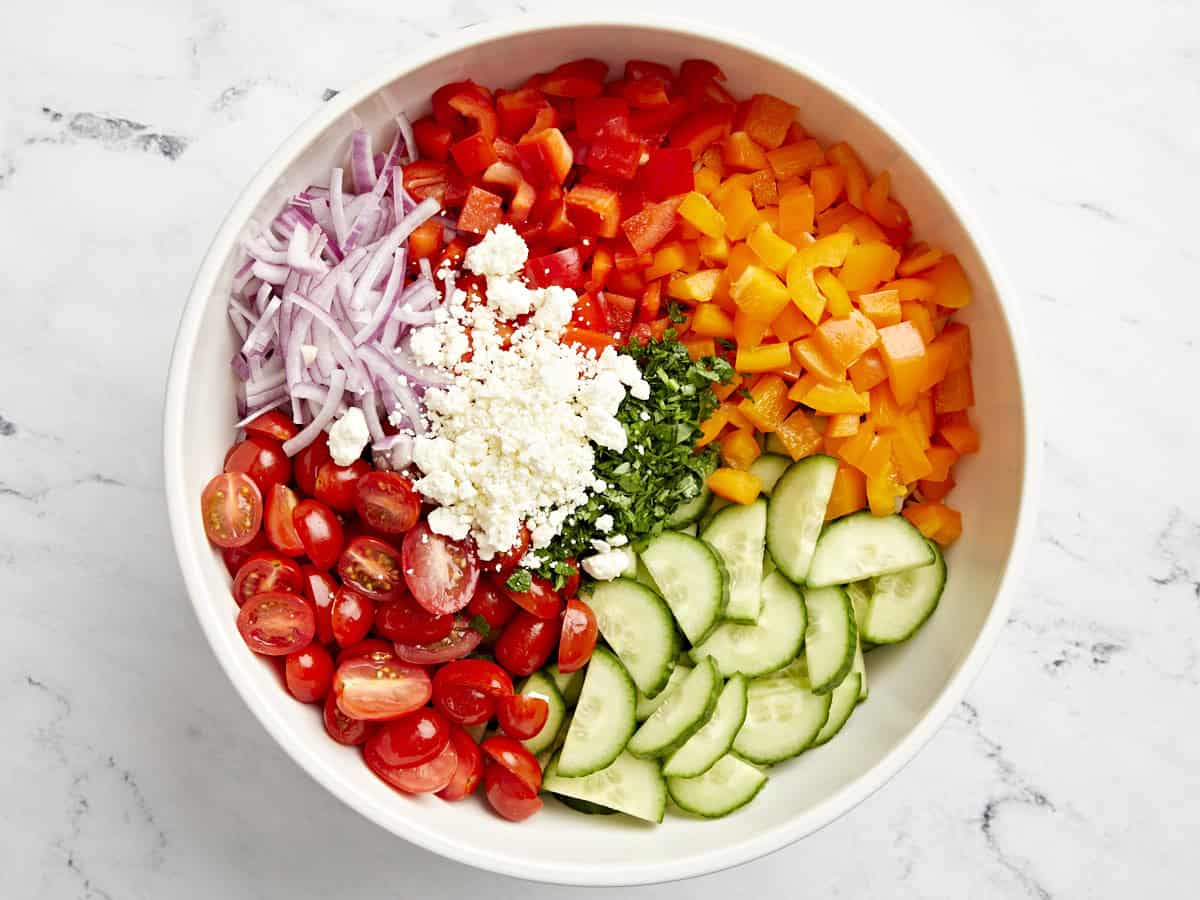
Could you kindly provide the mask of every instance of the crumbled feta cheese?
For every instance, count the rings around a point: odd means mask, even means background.
[[[301,358],[305,366],[309,366],[313,364],[317,358],[318,354],[318,349],[315,345],[307,344],[301,344],[300,347]]]
[[[624,535],[614,535],[609,538],[608,541],[611,547],[622,547],[628,544],[628,538]]]
[[[613,516],[607,512],[597,517],[594,523],[597,529],[602,532],[606,533],[611,531],[615,524]]]
[[[601,539],[591,539],[590,544],[595,551],[599,553],[605,553],[611,550],[612,548],[608,541]]]
[[[590,576],[600,581],[607,581],[612,580],[620,576],[628,564],[628,556],[624,550],[617,549],[592,555],[581,560],[581,566]]]
[[[363,450],[370,439],[370,433],[363,412],[358,407],[349,407],[343,415],[329,428],[328,445],[332,459],[338,466],[349,466],[360,457]]]
[[[466,267],[476,275],[513,276],[520,272],[528,259],[528,248],[525,242],[510,224],[501,224],[489,231],[479,243],[467,250],[465,257]]]

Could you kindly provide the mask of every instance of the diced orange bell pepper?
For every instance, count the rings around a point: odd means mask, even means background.
[[[928,345],[936,336],[932,318],[927,307],[919,302],[911,301],[901,303],[903,321],[911,321],[921,335],[923,341]]]
[[[812,416],[803,410],[795,410],[776,428],[776,433],[791,458],[795,461],[821,451],[824,436],[816,426]]]
[[[813,192],[809,186],[799,182],[782,182],[779,187],[779,234],[794,245],[801,243],[806,235],[812,233],[815,213],[815,204]]]
[[[756,319],[748,315],[742,309],[737,309],[734,318],[734,341],[738,346],[755,347],[762,343],[770,328],[769,322]]]
[[[738,429],[725,436],[721,442],[721,456],[727,465],[733,468],[746,471],[750,466],[761,454],[761,449],[752,431],[747,429]]]
[[[915,404],[915,410],[923,425],[925,434],[930,437],[934,434],[937,418],[933,405],[932,392],[924,391],[918,394]]]
[[[943,330],[933,343],[947,346],[949,354],[946,372],[956,372],[969,367],[972,356],[969,328],[961,323],[951,322]]]
[[[826,304],[826,297],[818,290],[813,271],[822,267],[828,268],[842,265],[853,244],[853,236],[844,234],[833,234],[800,248],[788,264],[787,275],[788,292],[793,301],[814,325],[819,323]]]
[[[870,409],[870,396],[858,393],[849,382],[842,382],[838,384],[818,384],[808,391],[800,401],[818,412],[827,414],[844,413],[867,413]]]
[[[720,383],[713,383],[711,389],[719,401],[725,401],[742,387],[743,377],[736,374],[728,382]]]
[[[735,469],[722,467],[717,469],[709,476],[708,487],[715,495],[735,503],[746,505],[755,502],[761,490],[762,482],[758,476],[748,472]]]
[[[958,309],[967,306],[971,299],[971,289],[964,270],[955,256],[950,255],[943,258],[935,265],[923,274],[923,278],[933,283],[934,287],[933,299],[941,306],[953,309]]]
[[[962,530],[961,513],[939,502],[921,502],[907,505],[902,514],[928,538],[932,539],[942,546],[946,546],[954,542],[960,535]]]
[[[898,324],[879,329],[880,349],[887,370],[892,391],[901,406],[909,406],[914,402],[922,384],[926,380],[927,361],[924,343],[917,329],[909,322],[902,322]]]
[[[896,476],[901,483],[909,484],[929,476],[933,469],[922,446],[923,435],[918,435],[917,430],[905,415],[898,420],[892,436],[892,453]]]
[[[891,456],[892,440],[889,435],[876,434],[871,440],[870,444],[860,461],[856,465],[867,475],[868,479],[879,479],[890,477],[893,473]]]
[[[977,452],[980,448],[981,442],[978,432],[970,423],[965,412],[956,412],[938,416],[937,430],[940,435],[955,451],[961,455]]]
[[[766,157],[777,179],[801,177],[817,166],[823,165],[825,161],[824,153],[817,141],[813,139],[807,139],[803,141],[784,145],[767,153]]]
[[[709,195],[720,183],[722,175],[717,171],[707,166],[703,166],[694,174],[694,182],[695,190],[705,196]]]
[[[644,277],[650,280],[682,270],[686,262],[686,254],[683,244],[678,241],[673,241],[660,247],[654,251],[652,264],[645,270]]]
[[[928,391],[941,382],[946,378],[949,364],[952,353],[952,347],[945,343],[939,343],[935,340],[926,347],[927,360],[926,367],[926,376],[920,386],[920,391]]]
[[[837,470],[825,514],[826,521],[832,520],[864,508],[867,503],[865,476],[855,468],[842,464]]]
[[[892,289],[884,289],[879,291],[859,294],[857,299],[858,305],[863,314],[878,327],[896,324],[901,321],[901,308],[899,291]]]
[[[725,229],[725,220],[706,196],[697,192],[691,192],[685,196],[678,209],[679,216],[686,222],[690,224],[703,234],[713,238],[723,238]]]
[[[857,310],[851,310],[848,317],[842,319],[834,318],[827,320],[816,328],[815,339],[827,357],[845,369],[853,365],[863,354],[878,342],[878,332],[874,324],[865,316]]]
[[[749,173],[733,173],[724,178],[722,182],[710,195],[711,202],[719,208],[729,197],[735,191],[744,189],[752,195],[751,186],[751,177]]]
[[[822,237],[837,233],[841,233],[856,238],[852,231],[842,229],[847,223],[859,217],[861,213],[850,203],[846,202],[827,209],[817,215],[815,224],[817,234]]]
[[[741,400],[736,402],[732,400],[727,400],[722,402],[721,407],[726,410],[728,421],[731,426],[735,428],[749,430],[753,431],[756,427],[754,423],[739,407],[747,401]]]
[[[699,303],[704,303],[712,299],[721,273],[720,269],[707,269],[670,280],[667,287],[667,295],[672,298]]]
[[[729,416],[728,409],[722,405],[717,408],[712,414],[699,425],[701,434],[696,446],[702,448],[712,443],[729,423]]]
[[[841,165],[834,164],[816,167],[809,173],[809,181],[813,191],[815,206],[815,212],[819,213],[832,206],[842,194],[846,183],[845,169]]]
[[[697,241],[697,247],[700,254],[701,262],[710,265],[724,265],[728,263],[731,252],[731,245],[722,230],[721,234],[716,238],[701,234]],[[724,225],[722,221],[721,226],[723,230]]]
[[[871,390],[870,395],[871,409],[869,415],[869,420],[877,430],[881,430],[893,428],[904,414],[886,381]]]
[[[818,288],[825,297],[830,315],[837,318],[844,318],[850,315],[853,308],[851,298],[839,278],[827,269],[819,269],[813,275]]]
[[[750,190],[746,187],[734,187],[718,203],[718,208],[726,221],[725,232],[727,237],[732,240],[744,240],[761,219]]]
[[[681,342],[687,350],[691,359],[695,360],[716,355],[715,341],[711,338],[695,337],[690,336]]]
[[[771,322],[788,303],[789,295],[787,288],[779,278],[769,270],[759,265],[749,265],[730,287],[730,293],[740,310],[757,321]]]
[[[815,337],[808,337],[792,343],[792,353],[798,363],[823,382],[832,383],[844,382],[846,376],[845,369],[825,353],[824,349],[817,341]],[[803,399],[801,396],[794,399]]]
[[[928,431],[923,413],[918,407],[906,411],[904,415],[907,422],[906,426],[911,434],[923,451],[927,452],[931,444]]]
[[[865,197],[869,183],[865,169],[852,148],[846,142],[841,142],[829,148],[826,152],[826,157],[832,162],[838,163],[844,170],[846,179],[845,186],[847,198],[851,204],[860,210],[865,211]]]
[[[788,241],[778,236],[767,222],[762,221],[747,238],[747,243],[759,258],[771,269],[778,274],[784,272],[788,262],[796,252],[796,248]]]
[[[792,359],[789,345],[785,343],[775,343],[773,344],[764,344],[751,348],[739,347],[736,354],[735,368],[738,372],[749,373],[758,373],[769,372],[784,369],[788,367]]]
[[[789,399],[797,402],[816,386],[824,382],[813,373],[805,371],[800,378],[794,381],[788,391]]]
[[[787,396],[787,385],[779,374],[768,374],[761,377],[749,390],[750,396],[738,403],[737,408],[757,430],[765,433],[774,432],[796,405]]]
[[[771,323],[771,332],[781,340],[789,343],[811,334],[814,328],[809,319],[793,304],[788,304]]]
[[[960,456],[952,447],[941,445],[932,445],[925,452],[932,470],[923,478],[927,481],[938,482],[944,481],[950,477],[951,468]]]
[[[866,243],[874,241],[887,242],[889,237],[875,222],[871,217],[860,213],[839,226],[838,230],[854,235],[858,243]]]
[[[778,233],[779,227],[779,222],[778,207],[775,205],[770,205],[759,209],[759,221],[768,225],[774,233]]]
[[[899,278],[888,282],[881,286],[880,290],[895,290],[899,293],[901,301],[929,300],[933,298],[935,286],[929,279],[911,277],[909,278]]]
[[[973,386],[969,368],[965,368],[949,374],[937,385],[933,389],[934,407],[936,412],[941,413],[964,411],[974,404]]]
[[[827,439],[832,438],[849,437],[857,433],[861,424],[861,418],[859,414],[835,414],[829,418],[824,434]]]
[[[942,501],[956,485],[953,475],[949,475],[942,481],[936,481],[925,479],[918,482],[918,487],[923,501]]]
[[[910,227],[911,221],[905,208],[889,196],[891,188],[889,172],[883,170],[870,186],[864,197],[866,211],[880,226],[891,231],[903,231]]]
[[[919,242],[911,247],[907,252],[898,267],[898,274],[904,277],[914,276],[932,267],[942,258],[943,254],[941,250],[933,249],[925,242]]]
[[[698,336],[717,338],[732,338],[734,334],[734,323],[732,318],[718,306],[712,303],[703,303],[697,307],[694,313],[692,323],[692,332]]]
[[[878,350],[871,349],[864,353],[862,357],[849,368],[848,373],[850,379],[856,390],[866,392],[887,380],[887,371]]]
[[[852,436],[846,439],[837,450],[838,457],[862,472],[863,462],[866,458],[876,435],[875,429],[871,422],[868,420],[861,423],[858,431]]]
[[[777,97],[767,94],[755,94],[746,105],[743,128],[755,142],[767,149],[775,149],[783,143],[796,114],[796,107]]]
[[[726,167],[733,170],[751,172],[764,169],[768,166],[767,156],[759,145],[744,131],[734,131],[724,138],[722,146],[722,158]]]
[[[900,257],[898,252],[888,244],[876,241],[857,245],[850,248],[846,255],[839,279],[848,291],[870,291],[883,282],[891,280]]]
[[[869,508],[873,515],[880,516],[892,515],[895,511],[896,499],[904,494],[904,488],[897,483],[895,475],[890,470],[883,474],[876,476],[868,476],[866,480],[866,488]]]

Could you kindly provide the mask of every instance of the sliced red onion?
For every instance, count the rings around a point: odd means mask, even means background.
[[[259,320],[249,332],[242,346],[242,353],[248,356],[260,352],[265,349],[273,334],[275,324],[282,302],[278,296],[269,300]]]
[[[329,205],[336,241],[339,248],[343,247],[349,231],[343,195],[343,169],[336,168],[331,172]]]
[[[372,154],[370,137],[366,129],[361,128],[354,131],[352,136],[350,154],[350,163],[351,179],[355,192],[359,194],[369,192],[375,180],[375,173],[374,160]]]
[[[289,457],[294,456],[310,444],[333,419],[341,401],[346,382],[346,373],[338,369],[332,374],[330,388],[324,402],[312,421],[308,424],[296,435],[283,443],[283,450]]]
[[[327,266],[320,260],[321,244],[323,234],[315,223],[310,230],[294,229],[290,237],[286,257],[287,265],[297,274],[319,274],[327,270]]]
[[[250,376],[249,360],[239,351],[231,359],[231,367],[235,375],[239,380],[244,381],[248,380]]]
[[[404,217],[380,243],[372,255],[358,283],[350,305],[353,308],[360,308],[365,298],[366,291],[372,287],[390,257],[401,243],[408,239],[412,232],[438,211],[438,204],[431,198],[427,198],[410,213]],[[427,260],[421,260],[428,266]]]
[[[387,318],[396,307],[396,302],[404,279],[406,263],[406,254],[398,250],[394,253],[391,269],[382,295],[374,307],[374,311],[368,321],[354,336],[353,341],[356,346],[363,344],[380,330]]]
[[[400,151],[401,156],[411,160],[415,159],[416,145],[412,126],[407,116],[403,113],[397,113],[396,118],[399,136],[402,139],[403,147]]]
[[[239,294],[246,284],[251,280],[254,261],[252,258],[248,258],[239,269],[234,273],[232,286],[234,294]]]
[[[352,342],[345,334],[331,315],[308,300],[296,294],[291,294],[284,297],[284,302],[291,303],[311,314],[313,318],[327,329],[344,351],[349,358],[355,358],[355,348]]]
[[[235,424],[235,429],[240,429],[266,412],[281,406],[287,403],[289,399],[286,392],[271,402],[253,409]]]
[[[253,266],[253,272],[255,276],[270,284],[283,285],[286,281],[290,271],[286,266],[267,263],[260,260],[256,260]]]
[[[362,412],[373,441],[380,441],[386,436],[379,417],[377,402],[379,396],[372,390],[360,398],[359,406]]]

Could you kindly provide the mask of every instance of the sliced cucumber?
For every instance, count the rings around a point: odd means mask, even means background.
[[[834,689],[850,672],[858,642],[853,609],[845,590],[839,587],[809,588],[803,591],[808,620],[805,636],[805,656],[813,692],[822,694]]]
[[[846,723],[857,704],[861,685],[861,678],[858,673],[852,672],[833,691],[828,719],[814,741],[812,747],[820,746],[834,737]]]
[[[561,748],[564,742],[573,720],[573,715],[569,712],[560,727],[557,734],[552,742],[544,749],[535,756],[543,772],[548,766],[550,761],[558,752]]]
[[[808,681],[792,673],[782,673],[751,681],[748,688],[747,714],[744,723],[733,744],[733,751],[749,761],[760,764],[772,764],[796,756],[811,745],[828,719],[831,702],[831,694],[818,695],[812,692]]]
[[[649,571],[639,557],[636,562],[634,580],[641,584],[660,596],[661,594],[658,587]]]
[[[542,670],[534,673],[525,681],[520,690],[522,696],[543,698],[546,702],[549,710],[547,719],[541,731],[532,738],[522,742],[528,751],[536,756],[551,746],[557,738],[560,729],[567,715],[567,706],[553,679],[546,671]]]
[[[727,754],[700,776],[692,778],[669,778],[666,783],[672,799],[682,810],[707,818],[717,818],[727,815],[748,804],[769,780],[764,772],[731,754]]]
[[[739,673],[728,680],[721,692],[709,721],[667,759],[663,767],[663,775],[669,777],[694,778],[704,774],[724,755],[729,751],[745,719],[747,704],[747,680]]]
[[[716,629],[709,638],[692,650],[692,658],[698,661],[711,656],[722,676],[729,677],[739,672],[749,677],[754,677],[772,672],[789,664],[799,654],[807,625],[807,616],[801,592],[777,571],[763,579],[761,586],[762,608],[758,623],[754,625],[723,624]]]
[[[816,587],[847,583],[927,565],[934,561],[934,556],[923,534],[900,515],[876,516],[867,510],[839,518],[826,526],[817,542],[807,580],[808,585]]]
[[[562,754],[550,764],[543,779],[543,789],[558,795],[568,797],[656,823],[662,821],[667,799],[666,785],[656,761],[639,759],[628,753],[620,753],[610,765],[581,777],[570,777],[562,775]]]
[[[706,658],[692,670],[679,686],[637,730],[626,747],[627,751],[641,758],[650,758],[668,755],[681,746],[710,719],[723,684],[713,662]]]
[[[636,717],[638,722],[644,721],[650,717],[692,670],[691,665],[684,663],[678,663],[672,671],[667,684],[655,697],[647,697],[639,693],[637,698]]]
[[[629,547],[615,548],[618,552],[623,554],[625,558],[625,565],[621,572],[621,577],[636,578],[638,566],[638,559],[636,553]]]
[[[761,606],[762,561],[765,538],[767,503],[761,499],[749,505],[732,505],[723,509],[701,533],[701,537],[713,547],[724,562],[729,578],[729,599],[725,613],[727,620],[750,624],[757,620]]]
[[[698,522],[699,529],[701,534],[708,525],[715,517],[717,513],[731,505],[731,501],[721,497],[714,495],[710,502],[709,506],[704,515]]]
[[[612,815],[617,813],[617,810],[584,800],[582,800],[563,794],[553,794],[559,801],[568,807],[578,812],[590,815]]]
[[[693,537],[697,537],[699,532],[699,528],[696,522],[676,529],[677,532]]]
[[[793,463],[788,456],[768,452],[758,457],[749,467],[748,471],[761,479],[761,493],[771,497],[773,489],[783,474]]]
[[[577,702],[582,688],[586,669],[582,668],[570,673],[562,673],[556,663],[547,667],[544,671],[554,682],[564,702],[569,708],[573,708]]]
[[[776,565],[793,583],[802,584],[807,580],[838,466],[838,461],[826,455],[813,455],[791,465],[776,484],[768,506],[766,528],[766,547]]]
[[[719,461],[716,452],[709,452],[704,458],[705,474],[699,493],[690,500],[684,502],[666,519],[665,527],[669,529],[675,529],[695,523],[701,519],[708,507],[712,496],[711,492],[707,486],[707,478],[717,467]]]
[[[863,702],[869,697],[869,691],[867,677],[860,633],[851,672],[860,676],[860,685],[858,702]]]
[[[715,550],[701,539],[667,531],[652,540],[641,553],[641,562],[645,565],[687,639],[693,644],[701,642],[717,625],[725,611],[729,596],[729,580],[723,562]]]
[[[565,739],[559,759],[559,769],[569,777],[579,777],[606,768],[621,753],[635,729],[636,692],[633,681],[619,659],[606,648],[596,647],[589,662],[579,702]]]
[[[655,696],[667,683],[679,649],[678,638],[673,617],[668,607],[658,594],[644,585],[623,577],[612,581],[594,583],[588,602],[596,616],[600,632],[624,665],[640,692],[648,696]]]
[[[873,587],[871,580],[850,583],[846,585],[845,589],[850,599],[854,610],[856,626],[861,634]]]
[[[862,627],[864,639],[876,644],[896,643],[910,638],[932,614],[938,605],[946,580],[946,568],[943,556],[935,544],[927,542],[935,558],[931,564],[894,574],[879,576],[874,581]]]

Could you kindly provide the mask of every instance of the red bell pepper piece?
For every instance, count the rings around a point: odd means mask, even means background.
[[[589,147],[585,157],[586,167],[595,173],[623,180],[630,180],[637,174],[642,152],[642,142],[613,137],[603,137],[595,140]],[[689,157],[688,174],[691,175],[691,165]]]
[[[562,64],[554,69],[539,85],[539,89],[545,94],[555,97],[574,98],[599,96],[602,92],[604,81],[607,76],[608,66],[602,60],[586,58]]]
[[[506,188],[510,194],[508,218],[511,223],[519,225],[528,219],[537,196],[533,187],[526,181],[521,172],[515,165],[501,160],[491,164],[483,174],[482,181],[486,186]]]
[[[672,129],[689,114],[692,108],[688,100],[682,97],[675,97],[667,105],[633,111],[630,116],[630,126],[633,131],[645,139],[655,144],[661,143]]]
[[[560,185],[565,181],[573,163],[573,153],[562,132],[557,128],[548,128],[534,135],[523,137],[517,145],[517,150],[521,166],[528,180],[535,185]]]
[[[566,200],[564,196],[551,210],[544,222],[545,232],[545,237],[552,245],[551,249],[576,242],[579,236],[578,229],[568,215]]]
[[[580,295],[573,309],[573,314],[571,322],[576,327],[592,331],[605,332],[609,331],[609,324],[603,307],[595,295],[588,292]]]
[[[633,328],[634,317],[638,299],[614,293],[607,292],[599,296],[605,311],[609,331],[615,336],[628,336]]]
[[[441,124],[428,115],[413,123],[413,131],[418,153],[421,157],[441,162],[445,162],[448,158],[450,147],[453,142],[453,135],[449,127]]]
[[[461,139],[471,132],[462,112],[451,105],[451,99],[458,97],[470,98],[479,106],[491,108],[492,95],[487,89],[469,80],[447,83],[435,91],[432,97],[433,116],[440,123],[452,129],[455,135]]]
[[[668,94],[669,81],[656,77],[650,77],[626,82],[622,95],[633,109],[648,109],[667,105],[670,101]]]
[[[690,58],[681,64],[678,82],[680,91],[697,107],[707,102],[726,103],[734,103],[734,98],[718,82],[726,81],[726,76],[720,68],[710,61]]]
[[[576,129],[582,139],[591,142],[605,135],[623,138],[628,136],[630,126],[628,105],[623,98],[616,97],[581,98],[575,105]]]
[[[402,179],[404,187],[412,197],[418,200],[434,198],[441,206],[445,206],[450,175],[450,168],[447,163],[430,160],[418,160],[402,167]]]
[[[693,160],[689,149],[682,147],[657,149],[650,153],[649,158],[638,174],[638,184],[650,200],[659,200],[693,190],[694,186]]]
[[[643,343],[647,343],[652,340],[661,340],[666,331],[672,324],[668,316],[649,322],[640,322],[633,326],[630,339],[635,339]]]
[[[480,132],[470,136],[454,144],[449,150],[462,174],[470,176],[486,170],[492,163],[497,161],[498,157],[493,146],[493,141]]]
[[[513,141],[517,140],[531,128],[539,111],[549,106],[544,97],[539,91],[532,89],[523,89],[498,95],[496,105],[500,134]]]
[[[457,223],[458,230],[479,234],[486,234],[503,220],[502,197],[476,186],[472,186],[469,190]]]
[[[669,144],[673,147],[685,147],[691,151],[693,159],[697,159],[704,150],[713,143],[727,136],[730,132],[734,109],[731,105],[721,104],[714,104],[702,108],[674,127],[670,133]]]
[[[464,93],[452,97],[449,101],[450,107],[466,118],[475,120],[477,131],[489,142],[498,135],[498,117],[491,103],[483,100],[472,93]]]
[[[674,79],[674,74],[671,68],[663,64],[644,60],[635,59],[626,61],[624,69],[624,76],[627,81],[633,81],[648,78],[658,78],[671,83]]]
[[[614,189],[577,183],[566,195],[566,205],[570,221],[581,233],[609,238],[617,236],[620,224],[620,202],[618,193]]]
[[[638,309],[638,322],[652,322],[658,315],[661,306],[662,288],[662,278],[650,282],[647,286]]]
[[[614,345],[615,341],[610,334],[591,330],[572,327],[568,327],[564,331],[561,339],[561,343],[573,345],[584,351],[592,350],[599,354],[605,349]]]
[[[519,158],[516,148],[516,144],[512,141],[504,137],[497,137],[493,142],[493,147],[498,159],[504,162],[519,166]]]
[[[648,205],[640,212],[622,222],[621,227],[634,250],[640,254],[650,251],[662,241],[674,228],[677,220],[677,210],[682,198],[676,198]]]
[[[525,267],[525,276],[536,287],[548,287],[554,285],[566,288],[580,289],[584,283],[582,257],[577,247],[569,247],[555,253],[528,260]]]

